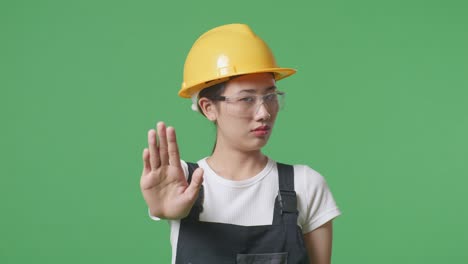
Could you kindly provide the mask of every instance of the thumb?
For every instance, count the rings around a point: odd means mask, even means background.
[[[198,168],[193,172],[192,177],[192,179],[190,184],[185,191],[185,194],[190,201],[195,201],[195,200],[197,197],[201,186],[203,182],[203,173],[204,173],[202,168]]]

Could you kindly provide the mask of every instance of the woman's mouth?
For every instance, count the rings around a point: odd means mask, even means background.
[[[260,137],[262,137],[268,135],[271,129],[269,126],[263,125],[265,126],[262,126],[258,127],[251,131],[253,132],[255,136]]]

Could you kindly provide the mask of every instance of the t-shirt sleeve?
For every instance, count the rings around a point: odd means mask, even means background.
[[[330,189],[324,177],[314,170],[307,166],[304,166],[304,185],[306,188],[306,210],[305,221],[302,228],[304,234],[312,231],[340,215],[342,214],[337,206]]]
[[[188,166],[186,162],[182,160],[181,159],[181,164],[186,178],[188,178]],[[148,214],[151,219],[157,221],[161,220],[161,219],[157,217],[152,215],[149,208],[148,209]]]

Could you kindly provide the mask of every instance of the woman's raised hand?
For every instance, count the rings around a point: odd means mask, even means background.
[[[203,171],[200,167],[194,171],[190,185],[188,183],[185,177],[181,162],[174,128],[165,126],[163,122],[157,123],[157,132],[153,129],[149,130],[148,135],[148,148],[143,149],[143,171],[141,176],[140,185],[143,196],[150,210],[151,215],[161,218],[172,219],[180,219],[187,216],[197,197],[201,185],[203,181]]]

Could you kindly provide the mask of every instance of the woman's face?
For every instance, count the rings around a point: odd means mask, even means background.
[[[244,75],[233,79],[228,82],[222,95],[228,100],[217,102],[215,108],[218,137],[217,146],[222,147],[229,147],[244,151],[253,151],[258,150],[265,146],[272,132],[279,108],[274,104],[264,101],[262,96],[269,94],[276,91],[275,80],[271,73],[259,73],[255,74]]]

